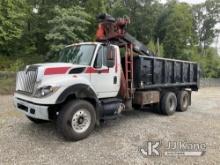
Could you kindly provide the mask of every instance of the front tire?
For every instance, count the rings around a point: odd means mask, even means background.
[[[162,98],[161,105],[161,110],[163,114],[167,115],[171,115],[175,113],[177,106],[177,99],[175,93],[171,92],[168,92],[164,94]]]
[[[81,100],[73,100],[75,101],[68,102],[59,113],[58,117],[57,118],[57,127],[59,132],[63,135],[65,139],[72,141],[75,141],[80,140],[87,137],[93,130],[95,126],[96,119],[96,115],[94,107],[87,101]]]

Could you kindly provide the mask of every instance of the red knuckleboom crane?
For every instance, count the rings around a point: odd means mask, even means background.
[[[130,23],[130,19],[125,17],[123,18],[118,18],[116,19],[110,15],[106,14],[99,14],[97,17],[97,21],[99,22],[97,31],[96,32],[96,41],[103,42],[105,42],[117,45],[121,48],[125,48],[125,56],[124,54],[125,62],[125,67],[124,74],[122,71],[122,78],[121,89],[120,93],[127,99],[128,99],[132,98],[134,93],[133,82],[133,58],[134,52],[142,55],[153,56],[155,55],[150,51],[149,51],[145,45],[136,39],[127,32],[126,31],[126,26]]]

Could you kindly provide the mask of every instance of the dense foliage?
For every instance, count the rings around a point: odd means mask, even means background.
[[[148,46],[152,51],[160,56],[188,60],[193,60],[200,63],[203,77],[220,77],[220,57],[217,53],[216,49],[211,46],[215,38],[219,35],[219,30],[215,28],[220,21],[220,0],[208,0],[204,3],[193,5],[178,2],[174,0],[169,0],[166,4],[162,4],[157,0],[119,0],[115,1],[111,0],[64,0],[60,1],[48,0],[0,0],[0,70],[16,70],[27,64],[48,61],[52,61],[57,51],[64,46],[75,42],[86,41],[93,41],[97,24],[95,18],[98,13],[106,12],[116,17],[120,17],[127,16],[131,18],[131,23],[128,27],[128,31],[139,40]]]

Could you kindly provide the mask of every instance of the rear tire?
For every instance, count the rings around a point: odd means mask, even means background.
[[[96,119],[96,115],[94,107],[88,101],[82,100],[73,100],[75,101],[71,101],[64,105],[63,109],[59,112],[59,114],[57,118],[57,126],[58,130],[64,137],[66,139],[71,141],[75,141],[80,140],[87,137],[93,130],[95,126]]]
[[[161,110],[163,114],[167,115],[171,115],[175,113],[177,105],[177,99],[175,93],[171,92],[169,92],[165,93],[162,97],[161,104]]]
[[[177,98],[177,103],[178,101],[177,109],[178,111],[183,112],[187,110],[189,105],[190,99],[190,97],[189,92],[185,91],[180,91],[179,93],[178,91]]]
[[[40,124],[47,123],[50,121],[39,119],[37,119],[26,115],[27,118],[31,121],[36,124]]]

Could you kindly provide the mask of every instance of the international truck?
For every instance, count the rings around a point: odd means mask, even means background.
[[[76,141],[87,137],[93,130],[95,125],[99,125],[100,121],[114,118],[118,116],[121,112],[151,105],[156,108],[159,113],[166,115],[171,115],[178,111],[186,111],[191,102],[191,92],[199,89],[199,67],[197,63],[172,59],[157,57],[140,42],[126,32],[126,26],[131,21],[127,18],[120,18],[116,19],[107,14],[101,14],[96,18],[99,22],[98,28],[96,34],[96,42],[82,42],[69,45],[60,51],[60,57],[59,62],[34,64],[26,66],[24,70],[18,72],[16,80],[16,90],[14,94],[14,102],[16,109],[26,114],[27,118],[36,123],[42,123],[50,121],[56,121],[57,129],[67,140]]]

